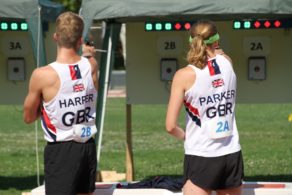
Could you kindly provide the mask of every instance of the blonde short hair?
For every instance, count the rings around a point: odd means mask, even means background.
[[[69,11],[59,15],[56,21],[56,30],[57,42],[58,46],[68,48],[73,48],[77,49],[77,44],[81,37],[82,37],[82,33],[84,28],[84,23],[82,18],[78,15],[74,13]]]

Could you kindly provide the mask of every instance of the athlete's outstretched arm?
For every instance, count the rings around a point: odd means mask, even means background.
[[[98,90],[98,73],[99,67],[97,62],[95,58],[95,48],[93,46],[84,44],[82,46],[82,54],[83,52],[82,56],[87,57],[91,65],[92,76],[93,80],[96,90]]]
[[[98,64],[94,56],[93,56],[89,58],[88,59],[91,65],[92,71],[92,76],[93,80],[96,90],[98,90],[98,73],[99,69]]]
[[[35,69],[32,74],[31,79],[30,77],[29,89],[27,97],[25,98],[24,105],[24,109],[23,118],[25,123],[31,123],[35,121],[40,115],[40,105],[42,98],[41,79],[40,71],[39,69]]]

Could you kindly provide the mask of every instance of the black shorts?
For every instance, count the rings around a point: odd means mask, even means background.
[[[89,193],[94,192],[95,188],[97,159],[96,161],[96,147],[94,139],[90,139],[87,143],[79,143],[72,141],[65,142],[49,143],[45,148],[44,158],[45,164],[45,187],[46,195],[75,195],[78,193]]]
[[[190,180],[194,184],[202,188],[210,190],[217,190],[224,189],[233,188],[241,186],[244,175],[244,171],[242,155],[241,151],[234,153],[223,156],[217,157],[203,157],[191,155],[185,155],[184,164],[184,182]]]

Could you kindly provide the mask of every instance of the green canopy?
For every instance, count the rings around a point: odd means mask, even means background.
[[[46,60],[45,56],[43,40],[41,22],[40,14],[40,10],[38,2],[38,0],[1,0],[0,13],[0,18],[14,18],[25,19],[28,24],[29,28],[29,32],[30,32],[35,59],[38,66],[46,64]]]
[[[98,123],[103,123],[104,111],[106,88],[108,80],[105,78],[109,76],[109,70],[112,63],[111,58],[113,48],[112,43],[117,42],[112,35],[115,35],[114,26],[117,23],[124,23],[134,21],[144,21],[157,20],[161,21],[166,20],[197,20],[201,18],[215,20],[231,20],[240,19],[259,18],[263,19],[268,18],[274,19],[275,17],[280,18],[292,17],[292,0],[179,0],[97,0],[83,0],[80,12],[84,19],[85,25],[85,30],[83,36],[86,36],[93,20],[105,21],[107,23],[106,30],[106,35],[104,41],[104,45],[107,43],[103,49],[107,49],[107,60],[104,53],[101,57],[105,59],[101,61],[101,73],[99,94],[99,98],[103,99],[104,103],[99,102],[97,108],[98,108],[97,121],[99,133],[98,148],[98,154],[100,151],[102,130],[102,126]],[[127,144],[131,142],[130,136],[127,136]],[[130,144],[126,147],[131,149]],[[127,135],[131,135],[128,132],[129,127],[127,131]],[[130,156],[132,154],[130,149]],[[128,172],[128,165],[127,167],[127,174]],[[133,174],[130,170],[129,173]]]
[[[246,1],[238,0],[183,0],[179,1],[175,0],[131,0],[82,0],[82,15],[86,18],[90,18],[98,20],[115,19],[123,21],[142,20],[146,17],[155,17],[161,18],[165,17],[170,18],[176,18],[189,17],[193,18],[205,16],[214,18],[215,15],[217,19],[234,18],[234,17],[238,18],[255,17],[259,16],[264,17],[270,17],[275,14],[285,16],[292,14],[292,0],[244,0]]]
[[[81,13],[85,21],[85,29],[89,29],[93,20],[99,20],[123,22],[153,20],[195,20],[201,18],[216,20],[230,20],[237,19],[260,18],[273,18],[276,16],[280,18],[292,16],[292,0],[215,0],[150,0],[82,0]],[[86,35],[87,31],[83,33]]]

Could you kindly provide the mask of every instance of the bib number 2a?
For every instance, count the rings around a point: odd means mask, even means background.
[[[78,125],[74,125],[74,139],[76,142],[80,142],[83,143],[87,141],[93,136],[96,134],[97,130],[95,125],[90,125],[80,124],[76,124]]]
[[[208,129],[210,137],[213,139],[218,139],[230,136],[232,132],[232,125],[231,121],[227,120],[223,121],[219,121],[216,123],[209,129]]]
[[[227,132],[225,131],[230,131],[228,121],[223,122],[221,121],[217,123],[217,126],[216,133]]]

